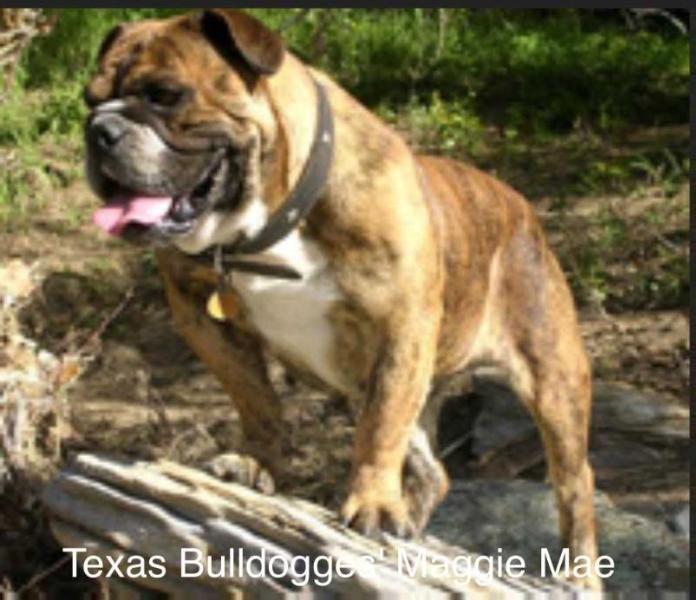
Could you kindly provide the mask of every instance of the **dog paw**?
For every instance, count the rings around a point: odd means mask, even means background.
[[[203,465],[203,469],[212,475],[224,481],[233,482],[249,487],[263,493],[270,494],[275,493],[275,482],[270,472],[266,469],[252,456],[233,453],[226,453],[215,457]]]
[[[371,493],[351,493],[342,507],[340,512],[343,523],[362,534],[372,538],[378,538],[383,531],[402,538],[411,538],[415,533],[415,528],[409,516],[407,506],[401,498],[386,497]]]

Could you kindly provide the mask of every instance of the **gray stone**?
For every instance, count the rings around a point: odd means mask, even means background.
[[[474,455],[481,456],[496,448],[501,447],[514,440],[530,435],[536,431],[536,427],[528,412],[509,387],[492,379],[481,378],[476,381],[476,392],[485,398],[481,412],[476,420],[472,434],[472,451]]]
[[[629,386],[595,381],[593,387],[592,429],[599,434],[615,431],[634,435],[639,443],[644,434],[668,438],[689,439],[689,408],[647,391],[638,390]],[[474,426],[472,452],[479,457],[491,450],[533,433],[535,426],[529,414],[515,395],[508,387],[492,378],[477,379],[476,391],[485,398],[481,412]]]
[[[549,485],[523,480],[494,481],[455,481],[446,500],[434,515],[427,532],[449,543],[486,555],[497,556],[499,547],[505,557],[515,554],[524,557],[527,574],[540,575],[541,548],[547,548],[554,560],[561,550],[558,535],[558,520],[553,494]],[[598,492],[595,501],[599,537],[600,553],[611,556],[615,564],[615,572],[605,583],[607,589],[634,590],[654,589],[680,591],[687,589],[689,572],[688,545],[684,538],[675,534],[663,523],[616,508],[606,495]]]
[[[690,536],[690,509],[689,505],[684,505],[681,510],[677,512],[671,520],[670,524],[675,532],[683,536],[688,540]]]

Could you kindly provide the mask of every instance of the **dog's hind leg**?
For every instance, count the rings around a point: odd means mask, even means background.
[[[593,570],[597,556],[594,510],[594,477],[588,458],[588,441],[591,404],[591,378],[589,361],[585,352],[570,292],[554,257],[543,251],[530,251],[528,247],[522,255],[512,256],[518,271],[502,283],[505,287],[507,330],[510,334],[506,344],[512,385],[533,417],[540,431],[545,450],[548,473],[555,492],[559,516],[561,545],[569,550],[571,570],[568,577],[587,588],[601,589],[601,582]],[[571,567],[576,563],[592,564],[590,572],[575,575]],[[543,270],[545,277],[538,277],[538,270]]]
[[[536,379],[535,393],[523,397],[540,431],[545,450],[548,474],[555,491],[559,518],[561,546],[570,550],[570,565],[578,556],[594,566],[597,556],[594,511],[594,475],[588,460],[588,433],[591,391],[589,373],[584,357],[578,355],[574,366],[559,364],[558,356],[555,361],[556,365]],[[594,589],[600,587],[597,578],[591,574],[580,578],[583,584]]]
[[[197,355],[215,375],[237,408],[244,436],[244,450],[260,462],[264,469],[258,468],[246,456],[235,460],[233,455],[224,455],[210,467],[214,473],[268,491],[271,487],[266,469],[277,478],[280,474],[283,451],[283,434],[280,403],[269,381],[260,347],[254,339],[230,324],[216,322],[206,312],[206,301],[215,283],[209,279],[209,271],[202,271],[198,265],[175,250],[159,249],[156,255],[176,329]]]

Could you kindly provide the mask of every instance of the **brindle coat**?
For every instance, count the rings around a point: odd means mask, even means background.
[[[239,54],[223,57],[203,38],[193,16],[125,25],[104,44],[99,70],[87,90],[92,104],[114,98],[149,73],[165,71],[197,92],[186,108],[166,120],[171,134],[184,136],[188,127],[205,120],[220,123],[235,140],[257,131],[261,146],[247,162],[245,180],[249,195],[257,195],[271,211],[280,205],[297,179],[310,151],[316,119],[316,102],[312,76],[325,86],[335,119],[335,156],[325,193],[302,227],[302,235],[317,243],[328,259],[331,273],[343,296],[330,311],[335,348],[330,359],[345,378],[344,394],[351,399],[357,414],[352,475],[342,514],[354,527],[367,532],[383,527],[402,533],[422,527],[449,487],[443,467],[417,439],[419,421],[434,444],[438,389],[453,377],[486,363],[500,367],[534,418],[543,437],[550,477],[557,496],[563,544],[574,554],[596,558],[592,472],[587,453],[590,406],[590,368],[580,335],[572,296],[530,205],[510,187],[470,166],[449,159],[414,155],[401,137],[321,72],[309,68],[279,45],[277,37],[255,21],[236,11],[222,11]],[[189,344],[217,376],[238,409],[250,451],[275,473],[281,472],[282,430],[279,405],[264,369],[261,340],[243,322],[244,313],[230,316],[239,326],[215,323],[205,312],[205,303],[217,280],[213,272],[176,249],[158,249],[158,258],[176,325]],[[600,582],[590,576],[583,584],[597,588]],[[248,63],[262,66],[255,74]],[[280,356],[292,366],[294,357]]]

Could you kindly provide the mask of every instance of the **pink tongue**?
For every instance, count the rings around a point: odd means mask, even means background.
[[[112,235],[119,235],[127,224],[133,222],[145,225],[151,225],[161,220],[171,208],[173,201],[172,197],[144,197],[136,196],[128,198],[121,198],[95,211],[93,215],[93,223],[102,230]]]

